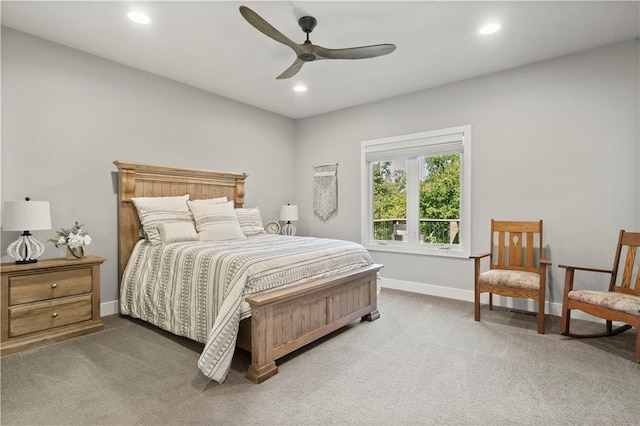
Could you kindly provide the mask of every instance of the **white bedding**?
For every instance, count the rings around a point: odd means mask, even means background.
[[[221,384],[226,378],[234,351],[240,320],[251,315],[248,305],[244,300],[245,296],[277,287],[297,284],[361,267],[373,263],[369,253],[361,245],[348,241],[303,237],[292,237],[276,235],[257,235],[242,241],[202,242],[190,242],[155,245],[140,240],[135,247],[123,275],[120,291],[120,313],[139,318],[180,336],[184,336],[206,344],[197,364],[202,372]]]

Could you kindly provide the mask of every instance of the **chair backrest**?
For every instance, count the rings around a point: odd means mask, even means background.
[[[393,228],[393,236],[394,240],[401,240],[401,241],[405,240],[406,232],[406,224],[402,224],[395,222],[394,221]]]
[[[637,250],[640,245],[640,233],[634,233],[621,230],[616,251],[609,290],[610,291],[618,292],[640,296],[640,262],[636,262],[636,254]],[[622,275],[620,280],[618,280],[618,270],[622,268]]]
[[[542,235],[543,221],[499,221],[491,219],[491,256],[490,269],[502,269],[517,270],[533,272],[538,272],[538,265],[539,259],[542,255],[543,240]]]

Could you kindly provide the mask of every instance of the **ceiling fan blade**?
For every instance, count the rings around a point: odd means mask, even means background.
[[[317,59],[359,59],[370,58],[385,55],[393,52],[396,48],[396,46],[392,44],[381,44],[375,45],[349,48],[335,49],[330,49],[315,45],[314,46],[313,52],[317,57]]]
[[[298,55],[299,46],[294,42],[280,32],[265,20],[252,10],[245,6],[240,6],[239,9],[241,14],[245,19],[249,23],[258,30],[272,39],[288,46],[294,50]]]
[[[291,77],[298,73],[302,67],[305,62],[305,61],[302,60],[298,58],[297,57],[293,64],[275,79],[286,79]]]

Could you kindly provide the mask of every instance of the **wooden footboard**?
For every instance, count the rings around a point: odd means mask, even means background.
[[[276,360],[334,331],[359,318],[370,321],[378,319],[380,315],[377,309],[377,273],[383,266],[374,264],[362,268],[312,282],[259,294],[246,299],[252,310],[250,325],[250,339],[245,335],[239,337],[237,345],[252,352],[252,363],[247,372],[247,378],[258,384],[278,373]],[[241,331],[247,333],[246,324]],[[250,348],[245,347],[250,341]]]

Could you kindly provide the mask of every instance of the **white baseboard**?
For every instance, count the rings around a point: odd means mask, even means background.
[[[118,303],[117,299],[116,301],[105,302],[101,303],[100,308],[100,316],[102,317],[120,313],[119,312]]]
[[[379,283],[380,287],[446,298],[470,302],[474,302],[474,292],[470,290],[461,289],[415,282],[385,278],[383,277]],[[493,301],[494,305],[508,308],[512,308],[534,312],[538,310],[533,301],[525,299],[516,299],[494,295]],[[101,303],[101,317],[119,313],[118,300]],[[561,316],[562,303],[551,303],[547,301],[545,304],[545,314],[557,316]],[[572,318],[593,321],[603,321],[576,310],[572,311]],[[481,303],[488,304],[488,294],[481,294]]]
[[[392,279],[382,277],[381,287],[386,288],[440,297],[471,302],[474,302],[474,291],[414,282]],[[518,299],[494,295],[493,300],[494,305],[503,307],[536,312],[537,308],[536,303],[531,300],[525,299]],[[562,303],[551,303],[547,301],[545,304],[545,314],[557,316],[561,316]],[[571,314],[571,318],[593,321],[604,321],[577,310],[572,310]],[[488,294],[484,293],[481,296],[481,303],[488,304]]]

